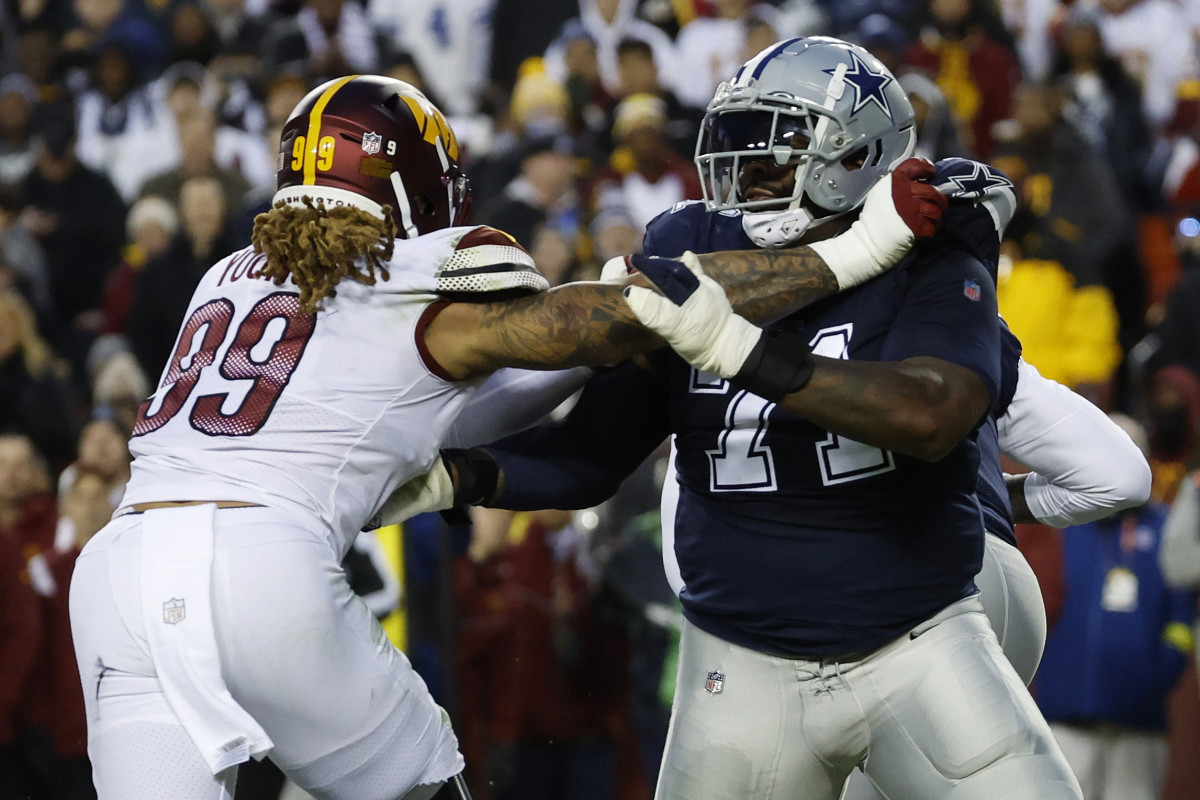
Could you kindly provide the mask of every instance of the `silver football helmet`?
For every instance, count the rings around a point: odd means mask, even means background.
[[[794,243],[813,223],[823,223],[859,208],[872,184],[912,154],[916,138],[913,109],[904,90],[886,67],[862,47],[835,38],[817,36],[785,40],[767,48],[743,65],[730,82],[722,83],[708,106],[694,157],[708,205],[712,210],[741,209],[744,229],[760,247],[779,247]],[[773,185],[766,175],[795,174],[790,194],[780,193],[787,181]]]

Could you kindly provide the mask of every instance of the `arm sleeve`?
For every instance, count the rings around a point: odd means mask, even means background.
[[[599,375],[588,383],[575,406],[562,421],[533,428],[485,446],[496,458],[504,475],[504,491],[489,506],[518,510],[588,508],[604,501],[614,493],[621,482],[665,439],[669,431],[666,389],[659,376],[630,361]]]
[[[535,425],[581,388],[596,373],[591,367],[579,367],[565,370],[547,371],[506,368],[494,372],[471,398],[452,426],[443,447],[472,447],[519,432]]]
[[[1194,472],[1182,482],[1166,519],[1160,553],[1160,565],[1165,583],[1176,589],[1200,589],[1200,489],[1197,484],[1198,475]]]
[[[1093,521],[1145,502],[1149,496],[1151,475],[1147,460],[1126,433],[1089,401],[1057,382],[1044,378],[1033,366],[1021,360],[1015,394],[1006,414],[997,421],[1001,452],[1033,471],[1025,481],[1025,498],[1030,510],[1040,522],[1061,528]]]

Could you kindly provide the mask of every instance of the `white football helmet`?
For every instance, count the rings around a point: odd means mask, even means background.
[[[829,36],[788,39],[765,49],[741,67],[732,80],[721,84],[708,107],[694,157],[708,205],[712,210],[741,209],[745,231],[761,247],[779,247],[796,242],[813,223],[823,223],[859,208],[872,184],[912,154],[916,138],[913,109],[904,90],[885,66],[862,47]],[[795,184],[789,196],[767,195],[753,186],[754,163],[794,167]]]

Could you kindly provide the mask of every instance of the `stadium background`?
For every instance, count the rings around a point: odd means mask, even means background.
[[[1154,503],[1168,504],[1196,460],[1200,399],[1200,3],[1196,0],[560,0],[6,0],[0,8],[0,472],[0,797],[87,797],[81,706],[66,617],[66,589],[77,548],[108,518],[128,474],[126,441],[137,406],[156,382],[196,280],[213,261],[241,244],[272,195],[278,132],[295,102],[329,76],[382,72],[417,84],[446,112],[462,143],[475,194],[473,221],[505,229],[529,249],[552,282],[593,277],[607,258],[637,249],[645,222],[677,201],[700,197],[691,155],[704,106],[719,80],[757,50],[782,37],[825,33],[859,41],[886,62],[912,96],[921,124],[919,154],[987,159],[1014,178],[1021,204],[1008,232],[999,289],[1002,312],[1040,371],[1140,425],[1155,474]],[[585,513],[481,514],[472,530],[431,516],[363,538],[347,566],[356,586],[456,720],[478,798],[509,796],[518,752],[554,741],[545,763],[574,769],[595,797],[648,798],[671,691],[674,608],[657,575],[656,493],[663,476],[661,459],[651,459],[606,506]],[[1163,798],[1195,798],[1200,781],[1200,691],[1191,662],[1168,692],[1170,756]],[[1053,625],[1069,591],[1062,532],[1025,525],[1021,545],[1040,576]],[[279,777],[255,768],[244,773],[239,799],[278,796]]]

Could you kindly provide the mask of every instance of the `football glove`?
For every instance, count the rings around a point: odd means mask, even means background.
[[[387,499],[382,507],[362,529],[369,530],[401,523],[422,513],[447,509],[454,505],[454,486],[444,458],[440,455],[427,473],[414,477],[396,489]]]
[[[934,187],[924,182],[934,176],[935,166],[925,159],[911,158],[901,163],[895,170],[882,177],[868,192],[858,218],[841,235],[809,245],[821,257],[836,277],[841,290],[856,286],[894,266],[908,253],[916,240],[934,235],[948,206],[947,198]]]
[[[626,302],[642,324],[662,336],[678,354],[699,370],[732,380],[739,386],[767,399],[776,400],[803,387],[807,382],[815,366],[810,348],[794,335],[765,331],[734,312],[722,287],[704,273],[697,257],[689,251],[684,253],[679,261],[635,254],[630,260],[662,293],[633,285],[623,290]]]

